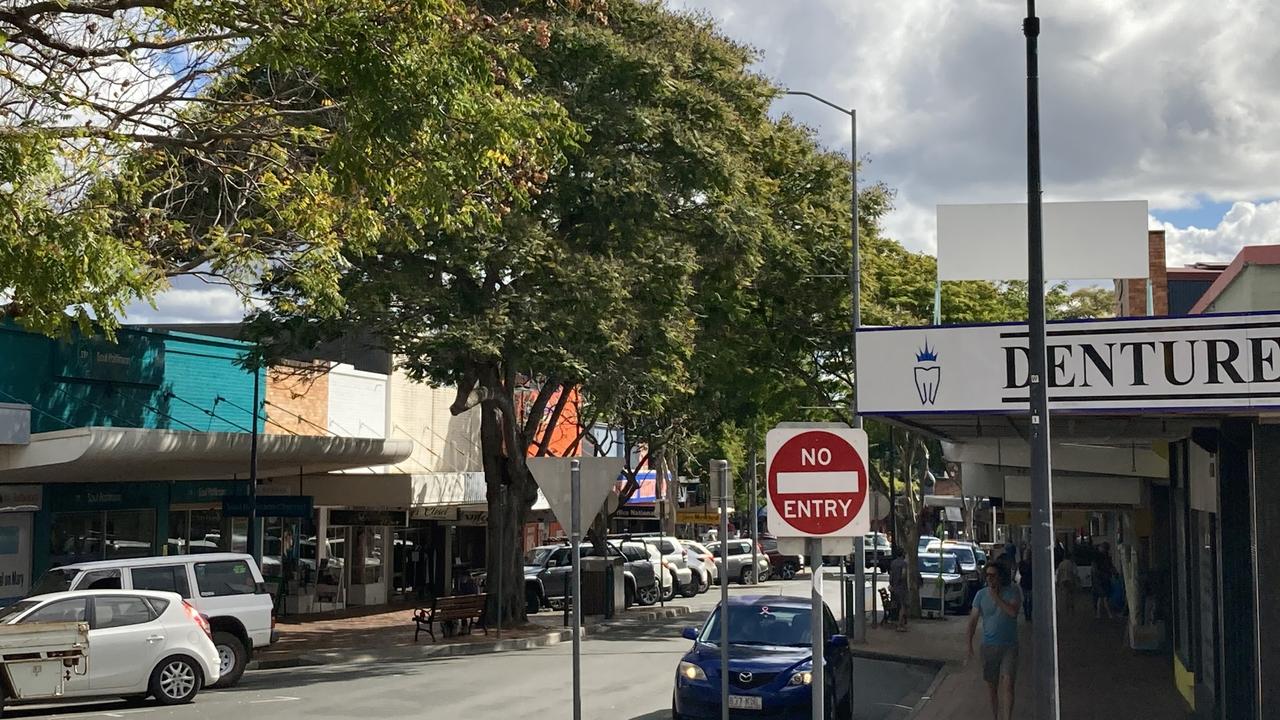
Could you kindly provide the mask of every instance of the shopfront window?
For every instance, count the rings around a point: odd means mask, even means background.
[[[105,559],[123,559],[147,557],[154,555],[155,515],[153,510],[128,510],[105,512],[106,541],[105,546]]]
[[[54,566],[108,559],[121,559],[151,556],[155,554],[155,511],[149,510],[115,510],[111,511],[55,513],[52,522],[50,556]]]
[[[218,552],[247,552],[247,518],[224,518],[219,508],[171,510],[169,517],[169,554],[194,554]]]

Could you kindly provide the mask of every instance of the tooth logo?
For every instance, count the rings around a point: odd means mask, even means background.
[[[941,368],[938,362],[938,356],[936,348],[930,348],[926,338],[925,347],[916,353],[916,364],[914,368],[915,385],[922,405],[933,405],[936,401],[941,381]]]

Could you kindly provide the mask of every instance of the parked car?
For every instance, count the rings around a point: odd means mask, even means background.
[[[771,535],[761,534],[759,538],[761,548],[769,558],[769,576],[779,578],[783,580],[792,580],[804,566],[803,558],[798,555],[787,555],[782,553],[779,548],[778,539]]]
[[[539,546],[526,553],[524,564],[526,608],[527,613],[536,613],[545,607],[560,608],[567,596],[572,570],[571,556],[572,548],[566,544]],[[644,606],[657,603],[658,591],[652,562],[644,549],[632,547],[625,550],[610,542],[609,547],[610,556],[623,558],[624,590],[624,607],[638,602]],[[581,544],[579,550],[581,557],[592,557],[596,550],[591,544]]]
[[[251,555],[228,553],[202,553],[202,554],[86,562],[54,568],[45,573],[35,585],[32,594],[41,595],[72,590],[116,589],[173,592],[185,599],[208,620],[220,659],[218,679],[211,687],[230,687],[238,682],[254,652],[276,642],[274,600],[267,591],[262,574]]]
[[[677,591],[685,597],[692,597],[698,594],[699,582],[688,563],[688,552],[678,538],[672,536],[631,534],[615,537],[618,539],[635,540],[643,542],[657,549],[664,565],[675,575],[675,584],[668,590],[664,583],[664,600],[671,600]]]
[[[707,592],[712,584],[718,582],[718,568],[710,551],[703,545],[697,541],[681,539],[681,543],[687,551],[687,558],[689,566],[699,577],[698,593]]]
[[[215,685],[220,679],[220,658],[209,623],[196,608],[176,593],[129,590],[97,590],[50,593],[29,597],[0,610],[0,625],[38,625],[48,623],[88,623],[88,651],[83,667],[63,673],[63,695],[57,702],[97,697],[125,697],[152,696],[163,705],[189,703],[203,687]],[[3,698],[4,705],[22,701],[10,696]],[[49,703],[49,697],[38,697],[31,702]]]
[[[654,548],[639,542],[622,542],[610,541],[611,545],[617,548],[624,558],[626,571],[629,575],[628,590],[635,599],[635,603],[645,607],[659,602],[660,592],[658,577],[660,571],[667,574],[663,582],[666,587],[671,585],[674,574],[662,568],[661,559]]]
[[[761,548],[757,548],[758,563],[752,568],[752,541],[748,538],[730,540],[726,543],[715,542],[707,545],[718,566],[718,579],[722,581],[736,580],[742,584],[751,584],[757,577],[767,577],[770,565],[768,556]],[[727,545],[727,567],[721,555],[721,545]]]
[[[933,553],[941,552],[954,555],[957,561],[958,570],[965,583],[965,598],[966,606],[981,588],[983,583],[980,566],[973,548],[968,542],[945,541],[947,542],[932,542],[926,548],[926,552]]]
[[[727,607],[729,633],[729,708],[735,717],[742,710],[743,716],[806,720],[812,716],[813,669],[811,623],[813,604],[809,598],[766,596],[731,597]],[[683,636],[695,643],[680,661],[676,671],[671,714],[675,720],[716,719],[721,718],[721,623],[726,609],[718,606],[701,629],[685,628]],[[852,659],[847,639],[839,633],[834,617],[824,603],[822,607],[825,640],[824,667],[826,706],[833,710],[828,717],[851,718]]]
[[[887,572],[892,559],[892,546],[885,534],[874,532],[864,535],[864,566],[868,571],[878,567],[881,572]]]
[[[954,554],[923,553],[918,556],[918,566],[921,577],[920,593],[922,610],[943,613],[947,611],[961,613],[965,611],[968,601],[965,588],[966,584],[959,571],[958,562]]]

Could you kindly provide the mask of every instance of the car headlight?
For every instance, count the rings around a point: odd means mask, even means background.
[[[788,684],[792,686],[809,685],[812,683],[812,671],[796,671],[791,677]]]
[[[707,681],[705,673],[701,667],[693,663],[681,661],[678,667],[678,675],[687,680],[694,681]]]

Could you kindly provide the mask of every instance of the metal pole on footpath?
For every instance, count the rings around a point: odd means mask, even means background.
[[[580,548],[581,532],[581,478],[580,461],[575,459],[570,462],[571,482],[571,541],[572,585],[572,656],[573,716],[574,720],[581,720],[581,679],[580,654],[581,604],[579,600],[581,584]]]
[[[713,473],[717,473],[720,486],[719,509],[719,518],[721,541],[720,545],[723,570],[720,574],[720,678],[721,713],[722,720],[729,720],[729,630],[728,579],[726,575],[728,568],[728,537],[728,499],[730,494],[729,485],[729,469],[727,460],[713,460],[712,465]]]
[[[1053,553],[1053,524],[1050,449],[1050,417],[1047,390],[1046,325],[1044,292],[1045,284],[1042,226],[1038,74],[1038,38],[1040,27],[1033,0],[1028,0],[1023,28],[1026,39],[1027,92],[1028,243],[1030,431],[1033,593],[1033,639],[1034,705],[1036,720],[1055,720],[1059,719],[1058,670]]]
[[[758,516],[756,451],[753,438],[753,445],[750,458],[751,468],[750,480],[751,514],[752,568],[752,582],[756,585],[759,581],[759,573],[758,550],[759,545],[758,534]]]
[[[812,694],[812,720],[825,720],[825,669],[824,665],[825,643],[823,588],[823,571],[822,540],[818,538],[808,538],[806,542],[811,565],[813,569],[811,598],[812,676],[811,690]]]
[[[499,557],[498,568],[496,605],[497,609],[496,628],[496,637],[500,640],[502,636],[502,626],[504,606],[503,587],[503,577],[506,571],[505,538],[505,485],[499,485],[499,538],[498,549]]]

